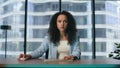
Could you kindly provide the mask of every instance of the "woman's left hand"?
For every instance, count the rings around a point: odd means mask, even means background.
[[[74,56],[72,55],[68,56],[66,56],[65,55],[64,60],[74,60]]]

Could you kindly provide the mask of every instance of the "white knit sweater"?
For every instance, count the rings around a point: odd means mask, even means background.
[[[58,59],[60,60],[64,59],[65,56],[69,56],[68,55],[70,48],[70,44],[69,46],[68,41],[60,41],[60,45],[59,43],[57,50],[58,50],[58,55],[59,53]]]

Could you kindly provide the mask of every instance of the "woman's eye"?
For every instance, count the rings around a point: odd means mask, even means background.
[[[60,23],[62,21],[59,20],[58,22]]]
[[[67,23],[67,21],[63,21],[66,23]]]

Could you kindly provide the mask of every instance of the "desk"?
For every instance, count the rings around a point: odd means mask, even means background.
[[[118,60],[110,58],[105,58],[107,59],[90,59],[86,60],[88,59],[84,60],[86,59],[82,60],[84,59],[72,61],[55,61],[57,60],[53,61],[49,61],[45,62],[44,60],[40,59],[33,59],[25,61],[19,61],[16,59],[0,59],[0,66],[11,67],[16,66],[20,67],[18,66],[22,67],[20,66],[25,67],[35,67],[33,66],[37,67],[35,66],[40,67],[38,66],[47,67],[52,67],[50,66],[54,67],[55,65],[55,67],[59,66],[60,67],[64,67],[62,66],[67,67],[67,66],[70,67],[68,66],[73,67],[71,66],[75,67],[73,66],[77,67],[86,66],[90,67],[89,66],[101,67],[105,66],[106,68],[106,66],[115,67],[119,67],[120,63],[120,60]]]

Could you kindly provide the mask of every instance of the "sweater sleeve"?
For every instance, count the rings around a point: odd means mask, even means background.
[[[43,41],[39,47],[31,53],[30,52],[31,58],[36,58],[40,57],[47,51],[48,47],[48,37],[45,37]]]
[[[75,41],[73,49],[72,54],[74,57],[74,59],[80,59],[81,55],[80,44],[79,40]]]

